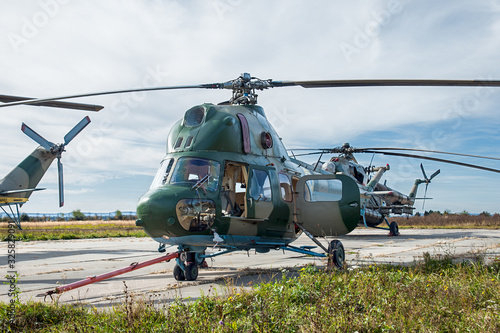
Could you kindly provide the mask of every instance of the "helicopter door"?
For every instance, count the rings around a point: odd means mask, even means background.
[[[245,194],[248,181],[248,175],[247,166],[236,162],[225,162],[224,172],[221,189],[221,194],[222,212],[223,216],[242,217],[246,217],[247,214]]]
[[[247,185],[246,198],[248,211],[246,217],[252,219],[267,219],[274,208],[272,200],[271,179],[270,174],[268,169],[260,168],[251,168],[249,175],[249,180]]]
[[[346,234],[353,230],[357,225],[360,217],[360,194],[359,189],[355,181],[349,176],[338,174],[332,175],[310,175],[302,177],[297,181],[295,192],[297,199],[295,202],[296,206],[296,214],[297,222],[301,225],[308,231],[315,236],[333,236]]]

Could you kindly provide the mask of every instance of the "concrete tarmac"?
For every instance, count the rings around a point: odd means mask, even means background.
[[[296,253],[272,250],[265,254],[238,252],[216,257],[212,260],[208,259],[209,268],[201,269],[197,280],[192,282],[178,282],[172,276],[175,260],[160,263],[54,296],[61,303],[82,303],[99,308],[121,304],[126,294],[157,304],[165,304],[180,298],[194,300],[202,295],[221,295],[233,293],[240,288],[248,288],[257,283],[280,277],[282,269],[294,270],[308,264],[326,267],[326,260]],[[157,251],[158,243],[148,238],[110,238],[100,239],[48,241],[16,242],[15,270],[19,275],[20,300],[44,301],[44,297],[37,296],[62,285],[129,266],[135,262],[141,262],[162,256]],[[449,256],[466,260],[474,260],[479,257],[487,261],[500,260],[500,230],[466,229],[402,229],[399,237],[388,237],[388,231],[361,228],[357,228],[351,234],[335,238],[342,241],[346,252],[346,261],[349,269],[376,263],[408,264],[422,259],[426,252],[433,256]],[[0,250],[4,257],[0,270],[3,278],[10,270],[7,265],[7,243],[1,243]],[[8,285],[3,284],[0,294],[0,301],[9,302]],[[316,244],[302,235],[293,245],[300,246]],[[166,252],[174,252],[177,248],[169,247]],[[327,246],[327,240],[322,240],[323,245]],[[216,251],[208,248],[207,253]]]

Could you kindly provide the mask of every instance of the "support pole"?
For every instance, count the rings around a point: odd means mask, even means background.
[[[299,224],[295,222],[295,225],[301,229],[312,241],[326,252],[328,252],[328,249],[323,245],[311,234],[304,228]]]
[[[149,260],[141,263],[133,263],[129,266],[121,269],[110,272],[96,276],[91,277],[87,277],[86,279],[62,286],[57,287],[53,290],[47,292],[36,296],[41,297],[49,296],[53,294],[58,294],[87,285],[97,282],[105,280],[115,276],[119,275],[138,269],[146,267],[150,265],[177,258],[179,255],[178,251],[158,258]]]

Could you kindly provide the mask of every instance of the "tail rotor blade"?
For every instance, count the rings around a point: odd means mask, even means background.
[[[433,173],[429,179],[430,180],[431,180],[435,177],[440,173],[440,169],[437,170],[437,171]]]
[[[424,178],[426,181],[430,179],[427,178],[422,162],[420,165],[421,170],[423,174]]]
[[[24,123],[22,123],[22,127],[21,130],[29,137],[39,144],[44,148],[48,150],[50,150],[54,145],[53,143],[47,140],[33,130],[27,125]]]
[[[91,121],[89,117],[87,116],[81,120],[78,124],[65,135],[64,140],[64,145],[66,145],[87,126]]]
[[[58,158],[58,170],[59,188],[59,207],[62,207],[64,204],[64,195],[63,176],[63,165],[61,162],[60,158]]]
[[[428,184],[430,183],[426,183],[426,185],[424,195],[422,207],[422,210],[424,210],[425,203],[427,190],[428,188]]]

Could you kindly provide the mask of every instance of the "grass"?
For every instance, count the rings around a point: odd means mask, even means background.
[[[147,236],[142,227],[135,227],[135,221],[117,221],[119,220],[107,221],[98,220],[96,221],[81,221],[47,222],[23,222],[22,225],[23,230],[16,230],[15,235],[17,240],[23,241],[40,240],[79,239],[94,238],[123,237],[145,237]],[[8,234],[8,223],[4,222],[0,224],[0,239],[6,242]]]
[[[488,266],[481,262],[453,264],[451,259],[437,260],[426,254],[422,263],[415,263],[411,266],[373,265],[350,271],[339,271],[329,272],[309,265],[297,273],[285,272],[275,282],[262,284],[251,290],[228,288],[233,293],[225,297],[203,296],[193,302],[185,303],[178,300],[167,305],[136,297],[125,290],[125,301],[106,311],[99,310],[78,305],[61,305],[57,303],[31,303],[18,304],[14,323],[8,326],[5,312],[6,304],[1,305],[1,324],[4,331],[43,332],[284,332],[380,332],[388,331],[409,332],[496,332],[500,331],[500,261]]]

